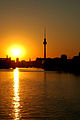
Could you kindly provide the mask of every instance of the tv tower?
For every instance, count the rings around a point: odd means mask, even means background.
[[[44,47],[44,59],[46,59],[46,47],[47,43],[46,38],[46,29],[44,29],[44,39],[43,43]]]

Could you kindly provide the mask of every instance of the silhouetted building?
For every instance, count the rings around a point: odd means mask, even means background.
[[[67,55],[63,54],[65,55],[61,55],[61,59],[63,60],[67,60]]]
[[[19,61],[19,58],[16,58],[16,63],[20,62]]]
[[[7,55],[6,58],[0,58],[0,69],[4,69],[15,68],[16,67],[15,62],[13,59],[12,61],[10,57],[9,59]]]
[[[31,62],[31,58],[29,58],[29,62]]]
[[[80,51],[79,53],[79,58],[80,56]]]
[[[6,58],[8,58],[8,55],[6,55]]]
[[[0,68],[10,68],[11,66],[11,58],[0,58]]]

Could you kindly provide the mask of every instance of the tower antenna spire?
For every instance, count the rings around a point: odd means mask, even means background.
[[[44,29],[44,37],[46,40],[46,26]]]

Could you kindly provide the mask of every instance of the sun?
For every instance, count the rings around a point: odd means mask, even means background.
[[[12,54],[16,57],[17,57],[21,56],[22,52],[21,49],[17,48],[15,48],[12,50]]]
[[[19,58],[23,58],[25,53],[25,51],[23,47],[21,46],[20,46],[16,45],[18,46],[13,46],[8,49],[8,54],[12,59],[16,59],[18,57]]]

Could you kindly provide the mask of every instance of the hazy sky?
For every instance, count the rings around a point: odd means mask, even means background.
[[[46,25],[47,37],[47,43],[48,41],[47,50],[47,57],[54,57],[58,56],[58,57],[62,54],[67,54],[68,56],[69,57],[74,55],[78,55],[78,53],[80,50],[80,0],[0,0],[0,57],[5,57],[8,53],[9,55],[8,49],[9,49],[15,45],[18,46],[20,46],[25,49],[25,54],[22,59],[26,59],[25,60],[30,57],[33,59],[37,57],[43,57],[43,44],[42,46],[44,35],[44,28]]]

